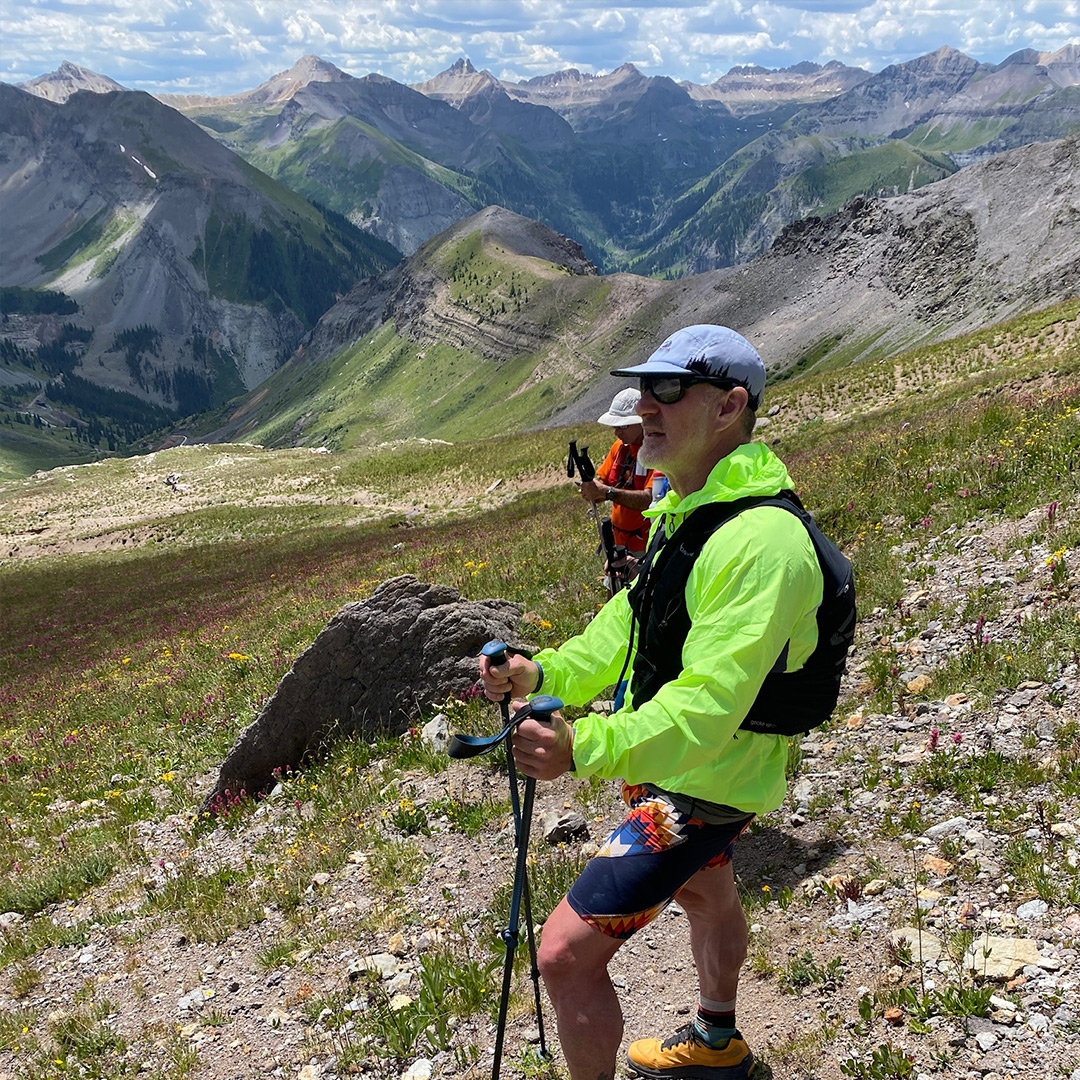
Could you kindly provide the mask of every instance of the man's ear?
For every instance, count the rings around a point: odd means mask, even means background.
[[[746,388],[741,386],[734,386],[726,395],[720,404],[718,412],[718,425],[721,429],[725,429],[738,422],[740,417],[749,404],[749,394]]]

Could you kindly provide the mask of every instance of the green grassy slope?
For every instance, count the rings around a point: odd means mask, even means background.
[[[486,243],[475,233],[432,250],[427,259],[449,296],[439,310],[464,328],[466,338],[486,334],[521,341],[520,334],[534,334],[536,350],[522,349],[501,362],[470,348],[439,339],[419,346],[401,336],[392,321],[316,365],[299,358],[284,367],[261,387],[248,408],[254,420],[244,428],[244,439],[268,445],[323,445],[338,449],[411,435],[459,441],[527,428],[541,422],[581,388],[573,378],[534,377],[539,365],[559,352],[557,342],[564,333],[586,331],[599,313],[612,284],[598,276],[576,276],[547,261],[513,255]],[[612,334],[599,336],[590,346],[598,366],[613,355]],[[591,358],[588,352],[575,355],[576,366],[587,365]],[[462,337],[449,325],[448,338]]]

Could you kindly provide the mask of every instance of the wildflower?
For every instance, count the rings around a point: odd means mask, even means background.
[[[122,664],[126,665],[130,663],[131,661],[131,657],[127,657],[122,660]]]
[[[929,733],[928,746],[931,751],[936,751],[938,747],[939,737],[939,730],[936,726],[931,728]]]
[[[958,746],[961,744],[963,737],[961,732],[957,731],[952,734],[951,739],[954,746]]]

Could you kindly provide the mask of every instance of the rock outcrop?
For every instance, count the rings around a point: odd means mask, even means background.
[[[252,795],[271,786],[276,770],[294,767],[342,736],[376,737],[399,734],[411,726],[421,706],[466,691],[476,680],[479,649],[491,638],[512,638],[521,613],[519,606],[502,598],[467,602],[453,587],[422,583],[405,574],[382,584],[367,601],[345,604],[294,664],[253,723],[243,730],[222,765],[217,782],[203,804],[211,812],[241,791]]]

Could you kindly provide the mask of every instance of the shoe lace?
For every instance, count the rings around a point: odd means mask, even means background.
[[[675,1033],[662,1043],[661,1050],[668,1050],[674,1047],[688,1042],[697,1043],[702,1043],[696,1032],[693,1024],[689,1023],[678,1029]]]

